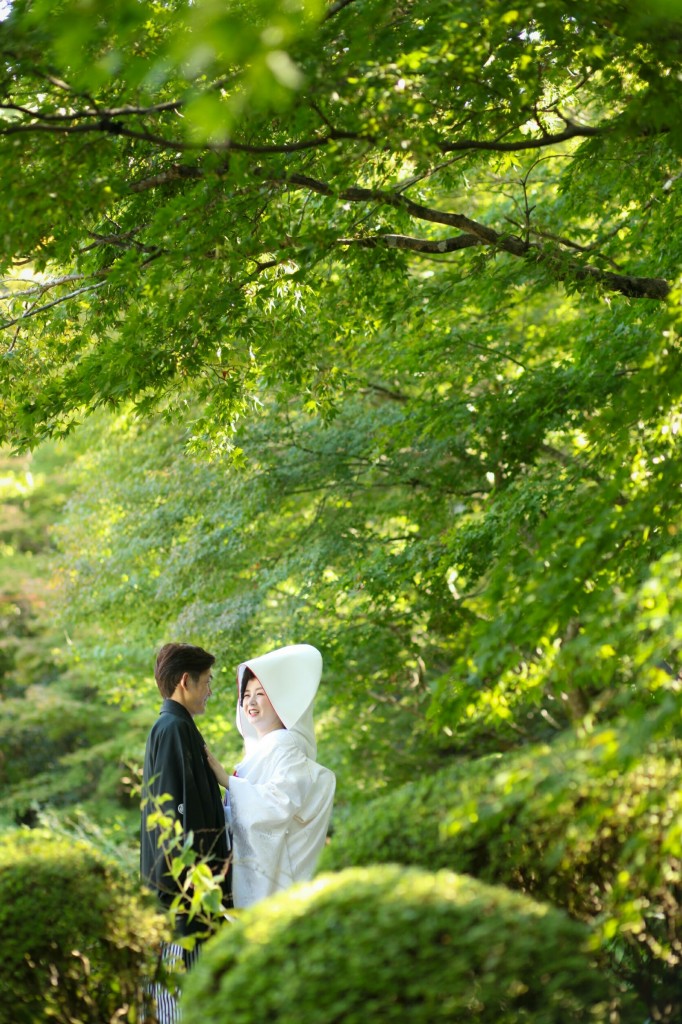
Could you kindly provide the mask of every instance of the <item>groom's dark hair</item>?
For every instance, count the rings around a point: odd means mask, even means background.
[[[196,681],[202,673],[211,668],[215,662],[215,656],[200,647],[185,643],[168,643],[161,648],[157,655],[154,674],[157,685],[161,694],[165,698],[171,698],[183,675],[187,672]]]

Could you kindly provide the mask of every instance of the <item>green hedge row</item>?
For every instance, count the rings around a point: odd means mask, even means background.
[[[122,871],[87,843],[55,837],[46,830],[16,830],[0,836],[0,1024],[106,1024],[111,1021],[135,1022],[141,1019],[145,980],[154,977],[161,942],[167,933],[167,922]]]
[[[322,857],[321,870],[376,863],[397,862],[469,873],[488,882],[510,886],[567,910],[573,916],[597,924],[604,949],[610,951],[622,977],[637,989],[655,1019],[679,1021],[682,1011],[677,965],[682,954],[682,742],[671,739],[650,745],[645,756],[637,757],[630,748],[627,727],[601,730],[590,735],[561,737],[552,745],[460,765],[408,785],[351,813],[337,828]]]
[[[612,1020],[641,1020],[643,1016],[617,1017],[617,1002],[604,974],[595,967],[587,950],[589,930],[563,913],[515,893],[447,872],[432,874],[395,865],[328,874],[245,912],[236,924],[226,926],[206,944],[197,966],[188,974],[181,999],[182,1024],[253,1024],[257,1021],[276,1021],[281,1024],[368,1024],[595,1024]]]

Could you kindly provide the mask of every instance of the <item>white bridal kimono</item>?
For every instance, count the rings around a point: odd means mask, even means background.
[[[320,653],[313,646],[301,644],[282,648],[238,666],[238,689],[237,725],[245,740],[246,755],[230,779],[226,803],[232,828],[233,848],[233,898],[235,907],[246,907],[295,883],[312,877],[326,837],[335,792],[335,775],[317,762],[312,710],[313,701],[321,678],[322,660]],[[244,670],[249,667],[262,686],[285,728],[268,733],[261,739],[242,711],[240,697]]]

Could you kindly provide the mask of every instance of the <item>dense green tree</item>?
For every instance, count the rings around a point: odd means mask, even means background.
[[[73,693],[120,701],[114,740],[69,753],[68,773],[32,776],[47,800],[75,798],[134,772],[155,698],[149,670],[152,649],[171,636],[188,636],[221,652],[219,712],[210,718],[209,737],[236,755],[237,743],[223,737],[232,714],[232,668],[245,654],[294,639],[319,643],[326,665],[321,721],[322,757],[340,774],[338,821],[352,802],[458,759],[469,778],[466,807],[450,806],[462,841],[476,845],[479,866],[495,859],[496,836],[477,826],[500,801],[486,778],[489,753],[503,760],[495,779],[519,779],[519,792],[530,793],[535,751],[542,752],[543,785],[564,806],[589,787],[591,820],[611,828],[653,763],[662,793],[671,783],[664,760],[680,716],[680,325],[680,14],[673,2],[406,2],[397,6],[364,0],[328,4],[182,2],[91,4],[16,1],[1,28],[0,179],[8,199],[0,211],[3,255],[0,437],[20,452],[63,437],[75,490],[60,524],[60,642],[53,653]],[[543,845],[507,847],[508,881],[541,894],[588,918],[586,907],[556,894],[581,891],[579,875],[596,848],[606,858],[590,896],[602,907],[623,863],[646,900],[648,862],[657,864],[652,905],[679,881],[680,830],[657,834],[654,814],[632,828],[636,862],[621,862],[621,847],[570,841],[550,803],[528,809],[534,830],[552,830],[552,849],[577,849],[565,876],[546,865]],[[609,760],[583,773],[593,735],[609,735]],[[628,944],[632,921],[608,917],[616,959]],[[25,800],[20,772],[10,799]]]

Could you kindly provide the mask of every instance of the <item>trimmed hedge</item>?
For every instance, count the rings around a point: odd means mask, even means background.
[[[626,727],[600,730],[590,735],[561,737],[553,744],[454,767],[366,804],[339,823],[321,861],[320,870],[397,861],[435,869],[447,868],[517,889],[565,909],[577,919],[598,923],[600,937],[621,977],[636,988],[654,1020],[678,1022],[682,1013],[678,969],[682,948],[682,827],[682,742],[667,738],[638,758]]]
[[[372,1021],[390,1024],[592,1024],[608,1021],[611,993],[606,977],[594,967],[586,950],[589,930],[562,913],[515,893],[447,872],[433,874],[392,865],[324,876],[245,911],[236,924],[224,927],[204,948],[200,960],[186,978],[181,1003],[183,1024],[244,1024],[275,1020],[280,1024],[365,1024]]]
[[[167,936],[167,921],[119,868],[87,843],[55,837],[46,830],[6,832],[0,839],[0,1024],[74,1024],[105,1024],[110,1021],[140,1021],[145,979],[152,977],[161,941]]]

